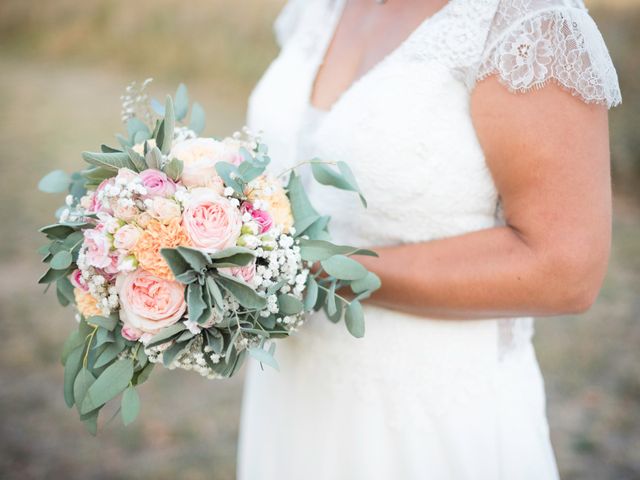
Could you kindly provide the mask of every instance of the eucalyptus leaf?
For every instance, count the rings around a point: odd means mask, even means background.
[[[118,321],[119,317],[118,317],[117,313],[111,315],[107,317],[103,316],[92,316],[87,319],[87,323],[91,325],[99,326],[108,331],[113,331]]]
[[[66,270],[71,264],[73,260],[72,254],[68,251],[63,250],[55,254],[52,259],[50,263],[50,267],[56,270]]]
[[[312,206],[303,186],[300,176],[294,171],[293,171],[290,176],[287,188],[295,223],[296,228],[297,230],[297,223],[306,222],[308,218],[319,216],[318,212]]]
[[[134,421],[138,415],[140,410],[140,400],[137,391],[133,386],[127,387],[122,396],[121,403],[121,413],[123,424],[128,425]]]
[[[83,414],[87,413],[100,407],[123,391],[128,385],[132,378],[134,371],[132,358],[118,360],[108,367],[96,380],[88,390],[84,399],[81,405],[80,412]]]
[[[78,406],[81,405],[86,393],[95,380],[94,375],[86,368],[81,368],[76,377],[73,388],[74,396],[75,401]]]
[[[274,356],[268,351],[261,348],[256,347],[248,348],[249,355],[261,363],[269,366],[275,369],[275,370],[279,370],[279,367],[276,361]]]
[[[355,299],[347,306],[345,313],[345,322],[348,330],[354,337],[359,338],[363,337],[365,333],[364,315],[361,303]]]
[[[171,96],[167,95],[165,103],[165,110],[163,130],[163,138],[162,145],[159,145],[162,153],[166,155],[170,152],[172,145],[174,131],[175,125],[175,118],[174,107],[173,102]]]
[[[304,300],[304,310],[308,312],[313,310],[317,300],[318,296],[318,286],[316,280],[312,276],[308,276],[306,284],[306,288]]]
[[[150,132],[151,133],[146,125],[138,118],[134,117],[127,120],[126,124],[128,136],[130,141],[133,141],[135,137],[138,132],[143,132],[150,136]]]
[[[180,122],[186,115],[188,111],[189,103],[188,90],[185,84],[180,83],[176,91],[175,98],[175,119]]]
[[[67,356],[64,369],[64,398],[68,407],[70,408],[75,404],[73,389],[76,377],[82,366],[82,357],[84,349],[83,344],[77,347]]]
[[[367,291],[373,291],[378,289],[381,285],[380,279],[377,275],[372,272],[368,272],[366,276],[358,280],[355,280],[350,283],[350,286],[353,292],[357,294]]]
[[[335,255],[327,259],[321,261],[322,268],[330,275],[342,280],[358,280],[364,278],[368,272],[364,266],[357,261],[343,255]]]
[[[70,353],[84,343],[84,337],[81,336],[78,330],[73,330],[69,335],[65,341],[63,347],[61,354],[61,362],[64,366]]]
[[[191,113],[189,128],[197,134],[201,134],[205,127],[206,117],[205,112],[202,106],[198,103],[194,102],[192,106]]]
[[[278,296],[278,304],[280,312],[286,315],[294,315],[299,313],[303,310],[304,306],[300,300],[289,294],[282,294]]]
[[[226,186],[230,187],[236,192],[243,195],[243,185],[236,180],[241,177],[237,167],[229,162],[220,161],[215,164],[215,169],[218,174],[223,180]]]
[[[46,193],[62,193],[67,191],[71,182],[70,176],[65,172],[61,170],[54,170],[46,175],[38,182],[38,189]]]
[[[94,368],[101,368],[107,365],[113,361],[123,349],[124,345],[116,342],[107,345],[105,349],[99,355],[94,363]]]
[[[345,245],[337,245],[324,240],[312,240],[303,238],[298,241],[301,249],[301,256],[303,260],[312,262],[325,260],[335,255],[354,255],[379,256],[374,251]]]

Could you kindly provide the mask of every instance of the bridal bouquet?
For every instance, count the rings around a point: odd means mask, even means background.
[[[277,369],[274,339],[283,338],[302,326],[308,313],[323,309],[333,323],[344,318],[348,332],[359,338],[365,333],[361,301],[379,287],[380,280],[350,256],[376,254],[372,251],[331,243],[327,228],[330,218],[319,214],[308,201],[297,170],[307,163],[318,183],[354,192],[365,202],[350,168],[343,162],[332,164],[313,159],[284,172],[270,172],[267,146],[248,130],[220,140],[201,136],[205,119],[203,109],[195,102],[190,109],[186,86],[182,85],[163,105],[149,99],[146,80],[142,85],[131,84],[123,98],[123,118],[128,134],[118,136],[119,148],[102,145],[100,152],[83,152],[86,168],[69,176],[58,169],[40,180],[40,189],[47,192],[68,192],[64,206],[57,211],[57,222],[40,230],[50,242],[40,250],[48,269],[38,283],[54,285],[61,305],[75,305],[78,326],[67,339],[61,356],[64,367],[64,397],[69,408],[75,404],[88,430],[95,434],[100,408],[121,394],[121,416],[126,425],[135,419],[141,407],[135,388],[148,379],[155,364],[198,372],[208,378],[232,377],[247,355]],[[354,293],[350,300],[336,292],[347,287]]]

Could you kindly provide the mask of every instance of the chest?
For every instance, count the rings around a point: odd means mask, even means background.
[[[276,166],[284,168],[314,156],[327,160],[344,160],[351,166],[369,203],[368,210],[362,210],[350,196],[313,186],[309,194],[325,214],[332,215],[332,232],[338,241],[383,244],[424,240],[491,226],[494,220],[497,194],[472,125],[469,109],[469,90],[462,73],[474,56],[467,51],[468,60],[455,55],[443,55],[443,49],[428,43],[417,49],[415,43],[443,42],[437,32],[453,24],[450,15],[433,17],[430,28],[414,33],[402,47],[386,57],[347,89],[320,120],[311,125],[303,121],[310,107],[309,100],[323,50],[315,51],[313,46],[305,44],[303,35],[286,47],[270,67],[252,94],[249,107],[249,126],[255,129],[262,129]],[[329,41],[321,35],[315,39]]]

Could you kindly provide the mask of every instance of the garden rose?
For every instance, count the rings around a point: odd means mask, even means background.
[[[241,231],[242,223],[240,210],[228,199],[206,188],[197,188],[192,191],[187,201],[183,215],[183,225],[193,245],[207,251],[215,251],[224,249],[235,245]]]
[[[241,210],[244,214],[244,212],[248,212],[256,223],[257,223],[260,229],[258,233],[261,234],[265,233],[271,229],[273,222],[272,218],[267,211],[256,209],[248,202],[244,202]]]
[[[85,292],[88,292],[89,289],[85,280],[82,276],[82,273],[80,269],[75,269],[69,277],[71,284],[76,288],[80,289]]]
[[[143,186],[146,188],[148,197],[156,196],[160,196],[164,197],[173,195],[176,190],[176,185],[165,173],[154,169],[148,169],[140,172],[139,177]]]
[[[138,174],[135,172],[127,168],[120,168],[115,178],[115,183],[122,185],[128,184],[138,179]]]
[[[114,235],[114,247],[120,250],[128,251],[132,250],[135,246],[141,233],[139,228],[130,224],[128,224],[123,226],[116,231]]]
[[[142,336],[143,332],[140,330],[128,324],[124,324],[121,330],[122,337],[130,341],[137,341]]]
[[[219,272],[225,273],[232,276],[244,281],[250,285],[256,273],[256,268],[255,261],[245,266],[239,267],[221,268]]]
[[[268,204],[268,211],[272,219],[274,224],[282,228],[284,233],[288,233],[292,228],[294,221],[290,202],[281,184],[275,179],[262,176],[252,182],[252,188],[248,196],[249,200],[253,202],[258,199]]]
[[[222,143],[210,138],[198,138],[194,139],[188,139],[174,145],[170,155],[182,161],[184,166],[181,178],[182,183],[188,187],[208,187],[215,190],[217,193],[222,194],[224,189],[224,183],[215,170],[215,164],[226,159],[225,154],[225,147]]]
[[[174,218],[179,218],[181,215],[181,208],[175,201],[161,197],[157,197],[152,200],[150,208],[148,209],[148,213],[154,218],[162,222],[166,222]]]
[[[88,264],[97,268],[104,268],[111,265],[112,261],[109,255],[111,247],[111,243],[104,231],[99,227],[91,229],[84,230],[84,244],[86,248],[85,253],[86,260]]]
[[[139,269],[132,273],[118,275],[116,282],[116,287],[121,304],[120,316],[124,324],[145,333],[154,334],[178,321],[184,314],[187,308],[184,298],[184,286],[178,282],[162,279],[154,276],[142,269]]]

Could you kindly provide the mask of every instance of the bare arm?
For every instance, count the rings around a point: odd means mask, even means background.
[[[607,112],[604,106],[588,105],[552,84],[540,90],[521,95],[509,93],[493,76],[479,84],[473,93],[471,105],[473,122],[503,204],[507,225],[430,242],[377,249],[380,258],[359,257],[365,265],[381,277],[383,286],[371,299],[372,303],[415,314],[437,318],[488,318],[528,315],[551,315],[586,311],[594,301],[602,284],[609,256],[611,229],[611,200]]]

